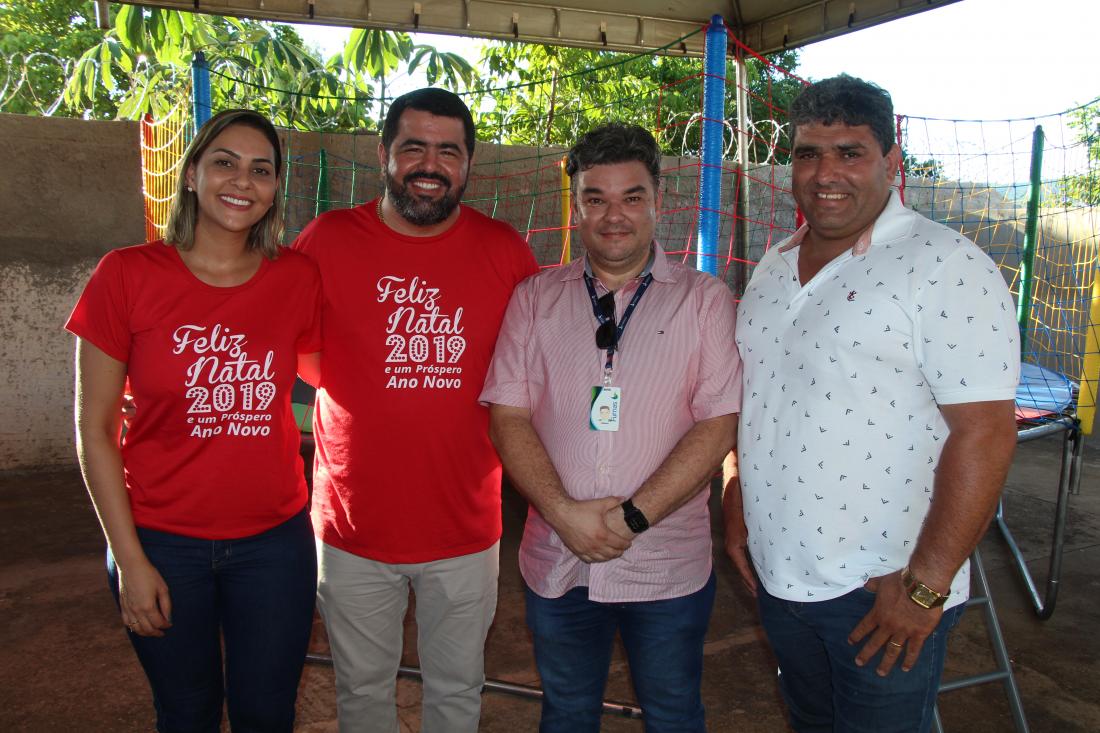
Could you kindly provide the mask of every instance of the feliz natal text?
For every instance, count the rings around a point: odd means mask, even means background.
[[[434,334],[457,335],[463,333],[461,322],[463,307],[457,308],[453,316],[440,313],[438,302],[440,295],[438,288],[428,287],[427,282],[414,275],[407,283],[404,278],[387,274],[376,282],[379,303],[392,302],[398,306],[388,318],[386,333],[393,334],[399,331],[411,334]]]
[[[173,353],[179,355],[189,350],[200,357],[187,368],[185,386],[190,387],[201,381],[211,384],[232,383],[248,381],[271,381],[274,377],[273,363],[274,351],[268,351],[262,363],[257,359],[249,359],[244,347],[247,343],[246,337],[220,324],[211,327],[207,336],[207,327],[191,324],[178,327],[172,337],[175,344]]]

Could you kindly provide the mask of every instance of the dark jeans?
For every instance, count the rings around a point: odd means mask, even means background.
[[[704,640],[715,597],[716,580],[713,572],[703,589],[684,597],[658,601],[603,603],[588,600],[588,587],[576,587],[560,598],[546,600],[527,588],[527,622],[534,638],[535,656],[544,694],[540,726],[541,733],[577,733],[598,732],[615,631],[620,632],[627,655],[635,692],[644,716],[645,730],[650,733],[705,732],[704,711],[700,695]]]
[[[772,596],[759,585],[758,600],[762,623],[780,666],[779,686],[787,703],[791,726],[800,733],[924,733],[930,729],[935,701],[944,664],[948,634],[965,608],[963,603],[945,612],[938,626],[925,641],[916,665],[908,672],[901,671],[900,660],[886,677],[879,677],[875,671],[881,659],[881,651],[863,667],[855,666],[855,658],[862,644],[850,645],[846,637],[873,606],[875,595],[861,587],[833,600],[808,603],[783,600]]]
[[[157,716],[157,730],[163,733],[218,733],[224,697],[233,733],[292,731],[296,694],[311,631],[316,590],[316,549],[306,509],[291,519],[263,533],[241,539],[210,541],[139,528],[138,534],[145,553],[167,583],[171,598],[171,626],[160,639],[128,634],[151,685]],[[112,592],[118,601],[118,569],[108,550],[107,567]],[[225,660],[223,677],[222,640],[224,638]]]

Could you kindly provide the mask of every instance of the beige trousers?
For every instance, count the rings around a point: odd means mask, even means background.
[[[423,678],[422,733],[476,733],[479,724],[484,670],[484,643],[496,609],[499,562],[499,542],[482,552],[421,564],[386,564],[351,554],[318,541],[318,606],[328,631],[335,670],[339,729],[341,733],[397,733],[396,677],[403,649],[403,623],[408,604],[410,585],[416,597],[417,646]]]

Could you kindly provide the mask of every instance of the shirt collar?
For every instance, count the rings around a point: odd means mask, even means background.
[[[677,281],[673,275],[666,255],[660,244],[654,239],[652,246],[650,258],[645,268],[635,279],[639,279],[648,274],[652,274],[654,280],[660,282],[673,283]],[[568,265],[561,268],[561,281],[580,279],[584,273],[593,276],[587,255],[585,257],[574,261]]]

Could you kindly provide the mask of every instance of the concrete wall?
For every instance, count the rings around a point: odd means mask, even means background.
[[[0,223],[0,376],[0,469],[71,463],[75,460],[72,436],[73,342],[62,326],[98,258],[114,247],[141,241],[144,235],[137,124],[121,122],[94,122],[0,114]]]
[[[0,372],[0,470],[72,463],[75,459],[72,422],[73,338],[61,328],[96,262],[108,250],[144,240],[138,127],[135,123],[86,121],[0,114],[0,222]],[[559,150],[479,145],[465,202],[528,233],[529,244],[542,265],[557,263],[561,251]],[[289,193],[287,213],[288,242],[315,214],[320,150],[326,150],[330,198],[334,207],[368,200],[380,192],[375,136],[291,132],[286,137],[287,152],[293,161],[286,184]],[[1017,206],[971,184],[911,180],[907,204],[948,223],[985,246],[1014,247],[1020,238]],[[779,166],[751,169],[745,214],[750,261],[794,228],[794,206],[789,194],[790,170]],[[663,208],[656,236],[673,248],[695,248],[698,160],[665,158]],[[1094,258],[1097,245],[1095,211],[1080,220],[1061,224],[1062,218],[1042,221],[1043,246],[1066,264]],[[723,215],[718,254],[723,258],[732,245],[733,217]],[[729,211],[735,182],[732,170],[725,170],[723,212]],[[735,290],[737,273],[732,267],[725,279]],[[1077,242],[1073,247],[1053,247],[1062,242]],[[584,251],[574,242],[573,257]]]
[[[0,299],[0,470],[73,463],[73,338],[62,327],[98,259],[111,249],[141,242],[144,237],[139,131],[137,123],[88,121],[0,114],[0,160],[4,161],[0,187]],[[476,151],[475,166],[465,200],[488,214],[507,221],[520,230],[547,228],[531,237],[532,250],[544,265],[558,262],[561,233],[548,230],[560,225],[560,173],[555,164],[562,152],[549,149],[503,148],[481,143]],[[367,200],[380,192],[376,135],[332,135],[292,132],[285,139],[288,155],[301,162],[290,169],[287,221],[288,241],[314,216],[317,185],[317,155],[323,147],[328,159],[330,194],[334,207]],[[692,222],[697,162],[669,158],[666,166],[686,171],[666,203],[686,207],[679,216],[686,225]],[[546,192],[544,205],[535,209],[531,203],[533,191]],[[669,241],[689,241],[688,233],[668,233]],[[584,252],[575,246],[574,256]]]

